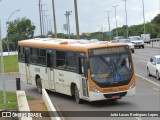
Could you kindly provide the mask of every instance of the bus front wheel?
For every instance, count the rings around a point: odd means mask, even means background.
[[[41,79],[39,78],[37,78],[37,89],[40,94],[42,93],[42,88]]]
[[[77,86],[75,86],[75,99],[78,104],[80,104],[82,101],[79,96],[79,92]]]

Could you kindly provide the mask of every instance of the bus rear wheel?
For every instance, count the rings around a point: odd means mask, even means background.
[[[42,94],[42,88],[41,79],[39,78],[37,78],[37,89],[40,94]]]
[[[78,104],[81,104],[82,102],[82,101],[79,96],[79,92],[77,86],[75,86],[75,99]]]

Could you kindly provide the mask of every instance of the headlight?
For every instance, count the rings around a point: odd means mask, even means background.
[[[130,89],[134,88],[135,84],[135,81],[133,81],[130,87]]]
[[[97,93],[101,93],[96,87],[92,85],[91,88],[92,86],[93,91]]]

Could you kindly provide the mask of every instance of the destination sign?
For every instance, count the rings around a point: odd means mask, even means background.
[[[125,52],[129,52],[129,50],[128,46],[123,46],[119,47],[110,47],[98,49],[93,49],[89,51],[89,54],[92,55],[97,55],[108,54],[121,53]]]

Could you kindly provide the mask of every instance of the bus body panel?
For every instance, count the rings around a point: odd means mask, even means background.
[[[64,94],[71,95],[71,83],[75,83],[79,89],[80,85],[80,81],[79,79],[81,76],[79,74],[66,71],[62,70],[55,69],[54,71],[55,75],[54,74],[55,78],[54,77],[55,81],[55,86],[56,86],[55,88],[56,92],[59,92]]]

